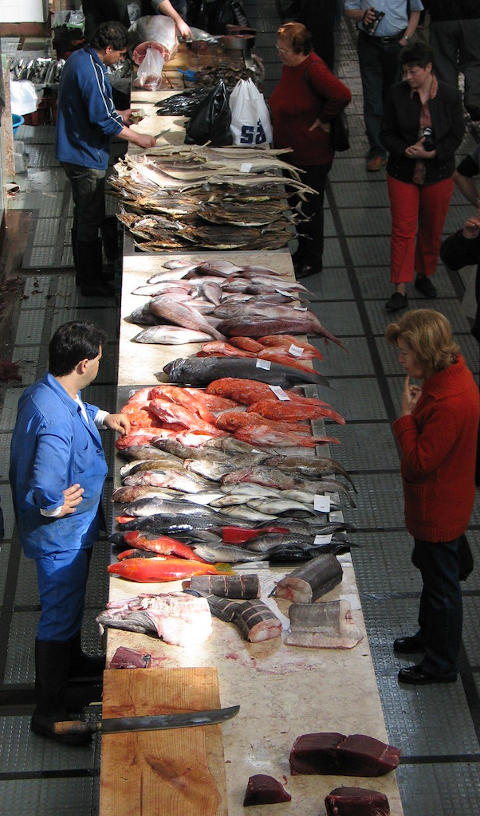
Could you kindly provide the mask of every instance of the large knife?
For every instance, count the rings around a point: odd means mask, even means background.
[[[160,730],[198,726],[220,723],[232,718],[238,713],[240,706],[236,705],[231,707],[213,710],[184,712],[185,713],[148,716],[142,716],[119,718],[109,718],[98,721],[73,721],[55,722],[54,728],[56,734],[93,734],[98,732],[107,733],[115,733],[154,730]]]

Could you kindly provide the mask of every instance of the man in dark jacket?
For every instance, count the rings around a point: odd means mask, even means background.
[[[114,136],[129,141],[143,148],[152,147],[155,143],[153,136],[138,133],[128,127],[131,111],[116,111],[112,98],[112,91],[106,75],[106,68],[120,62],[127,50],[127,30],[118,22],[106,22],[99,26],[89,45],[73,53],[66,62],[59,87],[56,144],[56,155],[71,182],[74,205],[72,244],[77,282],[84,296],[108,296],[113,294],[113,290],[104,279],[102,263],[102,241],[98,234],[105,231],[105,213],[104,188],[109,156],[110,139]]]
[[[424,4],[430,15],[430,43],[435,53],[435,67],[438,78],[443,81],[457,86],[459,70],[465,75],[465,88],[464,101],[465,107],[474,121],[480,122],[480,3],[476,0],[425,0]]]

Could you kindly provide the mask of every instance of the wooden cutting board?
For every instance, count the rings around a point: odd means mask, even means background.
[[[228,816],[221,724],[159,731],[135,732],[102,735],[99,816],[157,816],[161,814],[170,816]],[[104,673],[103,718],[131,716],[153,715],[220,708],[217,670],[213,668],[191,668],[108,670]]]

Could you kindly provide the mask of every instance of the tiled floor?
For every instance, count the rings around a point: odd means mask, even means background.
[[[390,427],[399,407],[403,378],[394,352],[382,338],[387,319],[384,303],[389,294],[389,211],[384,173],[366,174],[363,159],[366,149],[353,30],[342,23],[339,35],[339,74],[355,93],[348,115],[352,149],[337,156],[330,177],[326,208],[326,246],[323,274],[307,281],[314,296],[313,309],[327,327],[346,342],[348,353],[330,344],[321,367],[334,386],[332,403],[347,416],[348,426],[334,430],[343,443],[334,454],[353,474],[359,491],[356,509],[345,513],[359,528],[353,557],[390,741],[403,749],[398,776],[405,816],[477,816],[480,810],[480,642],[478,631],[480,584],[478,568],[465,585],[465,620],[460,680],[451,686],[403,689],[397,685],[396,674],[402,662],[391,654],[391,640],[414,626],[420,586],[417,573],[410,563],[410,539],[404,530],[398,453]],[[0,816],[18,816],[35,812],[45,816],[88,816],[98,811],[99,746],[72,751],[46,742],[29,734],[27,703],[32,699],[32,648],[38,605],[32,566],[19,552],[4,468],[0,477],[0,491],[6,514],[6,539],[0,552],[0,633],[6,646],[0,656],[0,729],[2,749],[0,763]],[[102,302],[82,301],[75,290],[72,274],[60,271],[71,262],[68,248],[70,197],[52,153],[53,129],[22,129],[29,153],[28,177],[18,177],[22,190],[11,206],[33,210],[24,263],[27,271],[25,297],[17,306],[14,359],[19,361],[25,386],[45,370],[46,343],[52,330],[64,320],[82,316],[103,323],[111,339],[97,380],[88,399],[109,408],[115,402],[117,310]],[[460,279],[439,266],[436,277],[440,296],[434,305],[451,319],[458,343],[477,376],[480,356],[459,300],[463,293]],[[275,0],[245,3],[251,24],[261,33],[256,43],[266,68],[265,92],[268,96],[281,73],[273,42],[279,21]],[[105,544],[98,545],[87,602],[86,638],[91,649],[99,645],[93,617],[105,599]],[[5,463],[21,387],[13,385],[0,392],[0,452]],[[469,208],[456,191],[448,216],[446,233],[461,225]],[[476,506],[468,536],[475,554],[480,558],[480,512]],[[475,144],[468,135],[458,154],[466,154]],[[426,302],[410,293],[413,308]]]

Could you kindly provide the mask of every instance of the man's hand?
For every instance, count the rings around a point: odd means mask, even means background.
[[[156,141],[155,137],[148,134],[137,133],[134,141],[138,146],[142,148],[147,149],[156,145]]]
[[[55,520],[75,512],[78,505],[82,502],[84,490],[79,484],[75,484],[63,491],[64,499],[64,503],[59,514],[54,517]]]
[[[104,418],[103,423],[106,427],[110,429],[118,432],[122,435],[127,435],[130,431],[130,422],[126,414],[120,413],[116,414],[109,414]]]
[[[420,386],[414,385],[410,385],[410,379],[408,375],[405,379],[402,397],[402,416],[411,415],[421,395],[422,390]]]
[[[465,223],[463,229],[463,236],[470,240],[478,238],[480,234],[480,213],[476,215],[469,218]]]
[[[118,111],[117,112],[121,117],[124,124],[128,126],[133,121],[132,116],[132,112],[131,108],[126,110]]]
[[[187,23],[179,16],[179,20],[175,20],[176,27],[180,36],[187,41],[192,41],[193,37],[191,30]]]
[[[372,24],[375,21],[376,17],[375,13],[376,9],[372,6],[367,9],[363,15],[362,20],[363,24],[367,27]]]

